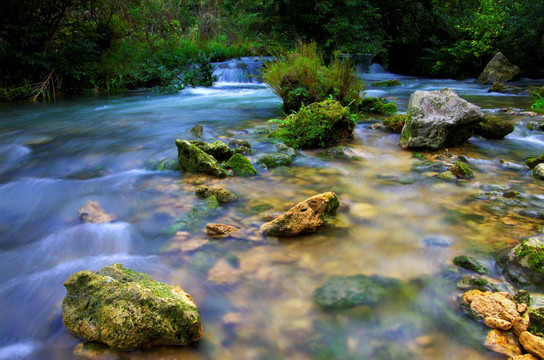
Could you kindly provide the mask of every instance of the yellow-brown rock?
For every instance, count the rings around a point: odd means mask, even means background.
[[[518,341],[511,332],[506,332],[499,330],[494,329],[489,332],[484,345],[489,349],[495,352],[500,353],[506,355],[510,357],[521,355],[523,351]]]
[[[523,354],[525,355],[520,355],[512,357],[508,360],[539,360],[539,359],[531,354]]]
[[[114,217],[106,213],[97,201],[86,201],[78,210],[78,216],[81,221],[85,223],[108,223],[114,221],[115,219]]]
[[[225,237],[230,236],[230,235],[239,231],[239,229],[235,227],[230,225],[211,223],[210,223],[206,225],[206,231],[209,236],[218,237]]]
[[[520,334],[519,340],[524,349],[529,353],[536,356],[540,359],[544,359],[544,340],[542,337],[536,336],[527,331]]]
[[[521,317],[516,317],[512,322],[513,329],[515,334],[519,339],[520,334],[528,330],[528,319]]]
[[[484,323],[489,327],[505,331],[510,330],[512,327],[512,323],[506,320],[491,316],[484,318]]]
[[[298,204],[286,212],[275,219],[262,225],[259,231],[267,236],[294,236],[303,233],[314,232],[324,225],[336,215],[336,211],[340,204],[338,197],[334,192],[327,192],[326,193],[315,195]]]
[[[494,318],[504,319],[509,317],[516,318],[520,316],[515,302],[509,298],[509,293],[503,293],[483,292],[479,290],[470,290],[462,295],[460,301],[460,305],[470,313],[468,314],[478,318],[496,317]]]

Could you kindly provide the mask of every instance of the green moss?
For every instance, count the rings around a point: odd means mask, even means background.
[[[456,161],[452,167],[450,167],[449,171],[453,173],[457,178],[464,179],[469,179],[474,178],[474,174],[472,170],[468,167],[468,165],[460,161]]]
[[[164,231],[168,234],[174,234],[178,231],[194,231],[202,227],[203,223],[203,219],[207,218],[215,214],[215,213],[219,207],[219,201],[215,195],[211,195],[203,200],[198,201],[193,208],[175,220],[173,225]]]
[[[502,139],[507,135],[513,132],[515,128],[512,123],[497,116],[486,116],[482,122],[474,129],[474,134],[479,135],[487,139]]]
[[[397,114],[384,119],[383,123],[385,127],[388,131],[396,133],[401,134],[406,121],[407,115],[405,114]]]
[[[220,141],[216,141],[212,143],[207,143],[203,141],[194,140],[189,142],[196,146],[219,161],[225,161],[234,155],[234,150],[230,149],[228,145]]]
[[[258,163],[263,165],[267,167],[268,168],[274,168],[280,166],[287,166],[291,165],[293,161],[292,157],[286,154],[279,153],[277,154],[272,154],[266,155],[260,158],[259,157]]]
[[[461,255],[454,258],[453,261],[454,264],[468,270],[474,271],[480,274],[487,274],[488,270],[485,266],[484,266],[476,259],[472,257],[469,257],[465,255]]]
[[[236,153],[225,163],[225,167],[232,169],[235,175],[247,177],[248,176],[254,176],[258,174],[257,170],[252,166],[250,161],[242,155],[238,153]]]
[[[393,115],[397,112],[397,108],[396,104],[391,102],[387,103],[382,102],[379,98],[373,97],[369,97],[363,99],[358,109],[360,112],[377,114],[380,115]]]
[[[218,177],[226,177],[227,173],[220,167],[216,159],[199,148],[185,140],[176,139],[176,144],[178,148],[178,161],[180,168],[195,173],[202,173],[212,175]]]
[[[296,149],[307,149],[333,146],[337,144],[344,138],[351,137],[356,124],[348,109],[335,100],[328,100],[318,103],[313,103],[307,107],[303,106],[298,113],[288,116],[280,126],[278,130],[270,135],[280,139],[289,146]]]
[[[337,209],[338,209],[340,205],[340,201],[337,195],[333,193],[329,196],[327,206],[324,212],[324,215],[331,218],[336,216]]]
[[[389,87],[398,86],[402,85],[399,80],[395,79],[390,79],[392,80],[388,80],[377,82],[372,83],[371,85],[377,87]]]
[[[402,130],[401,135],[399,142],[400,145],[404,148],[408,148],[409,146],[409,141],[411,137],[412,126],[412,122],[410,114],[407,114],[405,121],[405,124]]]
[[[209,187],[205,186],[196,190],[195,195],[201,198],[207,198],[211,196],[215,196],[219,202],[223,203],[227,203],[238,200],[238,197],[234,194],[227,190],[222,188]]]
[[[539,336],[544,336],[544,308],[537,308],[535,309],[531,309],[529,312],[529,323],[528,330],[533,334]]]
[[[532,169],[541,163],[544,163],[544,153],[539,156],[534,158],[530,158],[526,160],[526,163],[529,168]]]
[[[522,258],[528,257],[527,259],[531,269],[536,272],[541,272],[544,266],[544,247],[536,246],[531,246],[527,244],[527,240],[524,240],[516,249],[516,255]]]

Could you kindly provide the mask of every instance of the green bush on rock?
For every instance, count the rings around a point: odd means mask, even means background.
[[[284,121],[280,123],[278,130],[269,135],[273,137],[279,138],[289,146],[295,149],[308,149],[333,146],[338,144],[344,138],[351,137],[356,125],[356,122],[348,109],[335,100],[326,100],[319,103],[314,103],[308,106],[303,106],[298,113],[289,115]]]

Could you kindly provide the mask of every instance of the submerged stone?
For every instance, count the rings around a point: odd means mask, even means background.
[[[104,209],[100,205],[97,201],[86,201],[78,210],[78,216],[80,220],[84,223],[108,223],[114,221],[115,219],[114,217],[106,213]]]
[[[497,116],[489,116],[489,115],[484,118],[484,120],[478,124],[474,131],[474,135],[479,135],[487,139],[501,139],[514,131],[516,129],[512,123]]]
[[[336,212],[340,204],[338,196],[333,191],[313,196],[298,204],[285,213],[273,220],[262,225],[259,231],[267,236],[294,236],[303,233],[314,232],[332,220],[336,216]]]
[[[212,175],[218,177],[226,177],[227,173],[220,166],[216,159],[196,146],[185,140],[176,139],[176,143],[178,150],[178,160],[180,168],[184,169],[190,172],[197,173],[202,173]]]
[[[196,124],[192,129],[191,127],[190,132],[193,137],[198,139],[202,137],[203,135],[203,126],[200,124]]]
[[[453,261],[454,264],[465,269],[470,270],[476,272],[480,274],[487,274],[488,270],[485,266],[481,264],[478,260],[473,257],[469,257],[465,255],[461,255],[454,258]]]
[[[250,176],[254,176],[258,174],[258,171],[254,168],[249,160],[239,153],[235,153],[225,164],[225,168],[226,167],[233,170],[234,175],[246,177]]]
[[[464,179],[470,179],[475,177],[474,172],[464,163],[460,161],[456,161],[453,166],[450,167],[449,171],[453,173],[457,178]]]
[[[211,187],[205,186],[196,190],[195,195],[201,198],[207,198],[211,196],[215,196],[220,203],[227,203],[238,200],[237,196],[231,192],[223,188],[219,187]]]
[[[191,209],[175,220],[173,225],[168,228],[165,232],[168,234],[174,234],[179,231],[190,231],[198,229],[204,218],[208,218],[216,213],[219,207],[219,202],[215,195],[211,195],[203,200],[199,200]]]
[[[354,276],[336,276],[329,279],[320,287],[314,291],[313,296],[315,302],[320,306],[326,309],[343,309],[351,307],[364,305],[371,306],[377,305],[387,294],[386,286],[379,282],[375,278],[362,275],[356,275]]]
[[[276,153],[278,154],[270,154],[262,156],[257,162],[267,167],[268,168],[274,168],[280,166],[287,166],[292,165],[293,161],[292,157],[286,154],[280,153]]]
[[[97,272],[83,271],[73,274],[63,283],[67,290],[62,306],[63,323],[70,332],[87,340],[103,343],[116,350],[132,350],[147,344],[160,344],[183,345],[199,340],[203,335],[202,327],[198,310],[191,297],[180,287],[157,282],[145,274],[128,269],[118,263],[104,268]]]
[[[178,163],[177,161],[169,159],[166,159],[158,160],[151,159],[144,162],[144,168],[149,170],[168,171],[174,171],[179,170]]]

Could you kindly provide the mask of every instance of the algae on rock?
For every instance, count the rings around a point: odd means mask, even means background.
[[[227,173],[220,166],[216,159],[188,141],[184,140],[176,139],[175,143],[176,143],[178,150],[178,160],[180,168],[184,169],[190,172],[207,174],[222,178],[227,176]]]
[[[198,310],[191,297],[180,287],[157,282],[145,274],[129,269],[118,263],[104,268],[97,272],[83,271],[71,275],[64,283],[67,293],[62,305],[62,315],[64,324],[70,332],[87,340],[103,343],[116,350],[132,350],[147,344],[160,344],[183,345],[199,340],[203,335],[202,327]]]
[[[234,174],[238,176],[243,176],[245,177],[250,176],[254,176],[258,174],[258,171],[254,168],[249,160],[239,153],[235,153],[225,164],[225,167],[233,170]]]

